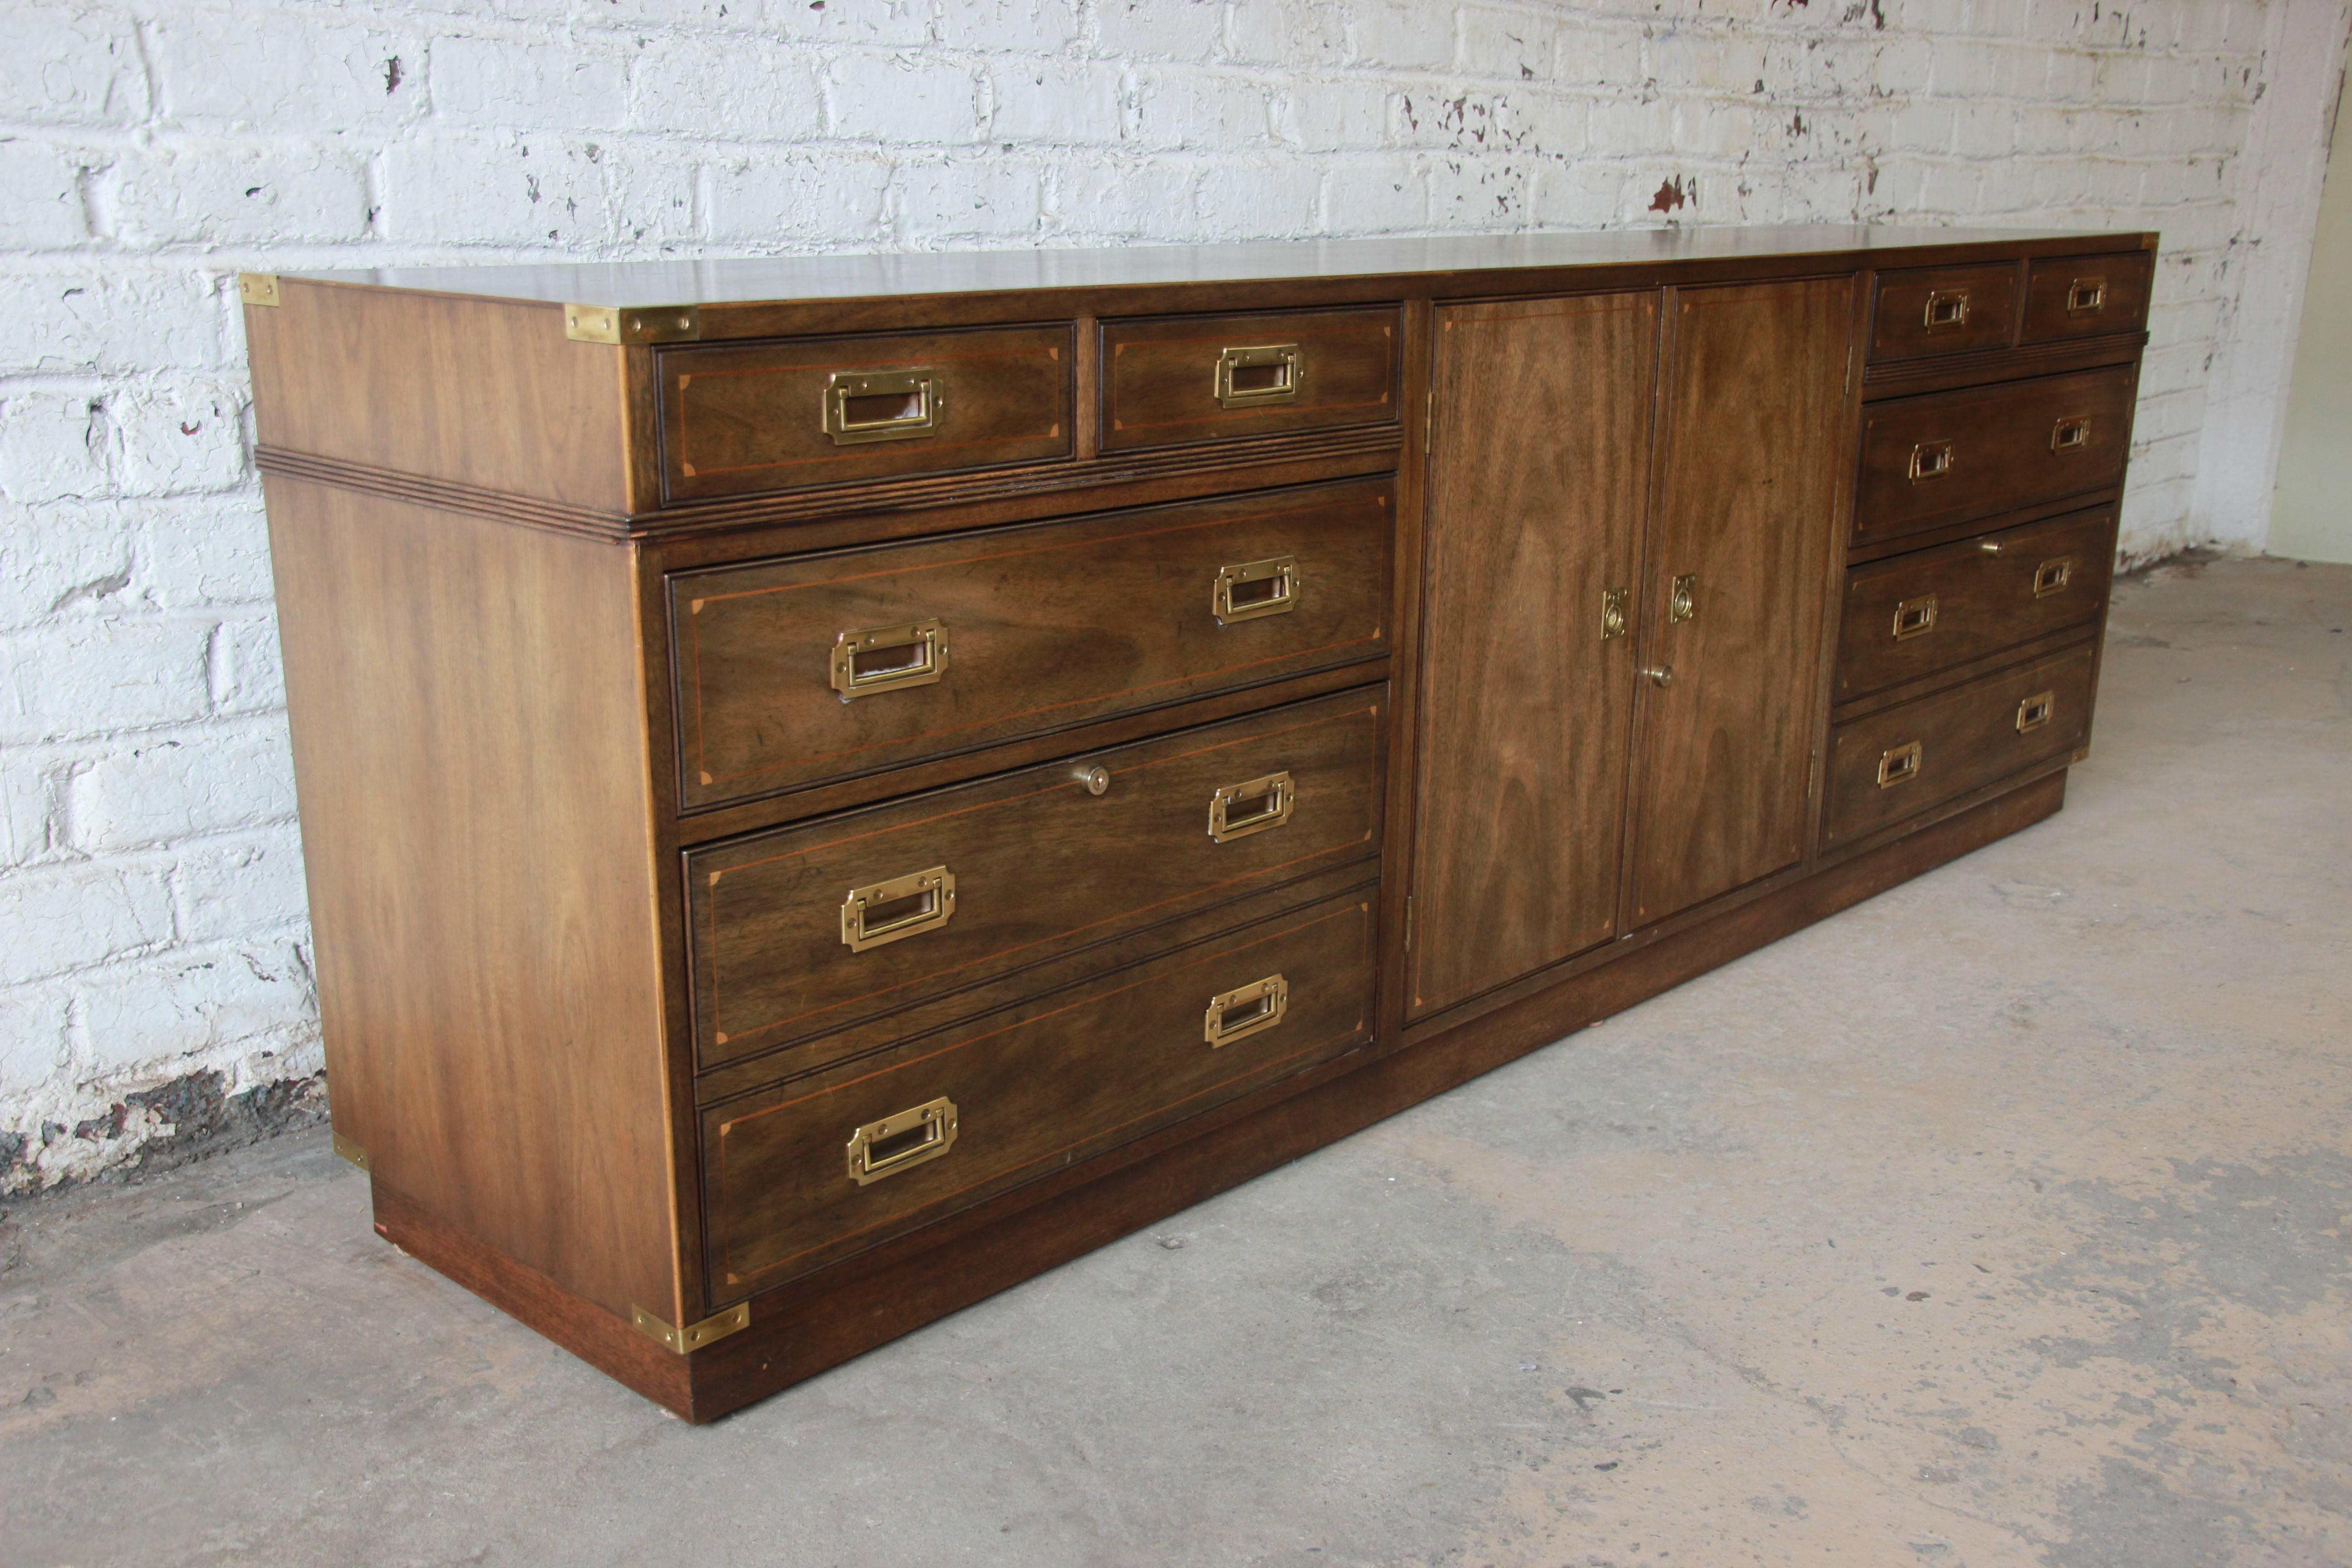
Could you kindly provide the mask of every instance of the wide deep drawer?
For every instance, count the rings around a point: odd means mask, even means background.
[[[1373,898],[1362,890],[898,1047],[893,1054],[713,1108],[703,1116],[704,1170],[713,1294],[722,1300],[812,1268],[1128,1142],[1367,1040],[1372,1003]]]
[[[665,348],[656,356],[665,499],[673,501],[795,489],[1062,458],[1073,450],[1073,324]]]
[[[971,989],[1028,965],[1379,852],[1385,688],[1374,686],[690,852],[686,856],[698,1057],[705,1068],[739,1059],[956,990]]]
[[[2069,515],[1853,569],[1848,573],[1836,672],[1835,700],[1843,701],[1965,663],[2096,618],[2106,601],[2115,548],[2116,515],[2112,508]]]
[[[2030,265],[2021,338],[2028,343],[2140,331],[2146,325],[2154,255],[2144,250],[2092,257],[2043,259]]]
[[[2072,752],[2086,736],[2096,650],[2086,646],[1839,726],[1833,733],[1826,843],[1837,845]]]
[[[1874,302],[1870,357],[1874,363],[2009,346],[2014,331],[2019,268],[2013,261],[1979,266],[1890,271],[1878,274]]]
[[[1927,531],[2114,485],[2120,479],[2127,452],[2135,372],[2129,365],[1877,403],[1865,407],[1854,525],[1857,544]]]
[[[1394,306],[1361,309],[1111,321],[1101,325],[1102,447],[1122,449],[1395,420],[1401,317]]]
[[[866,773],[1385,655],[1392,514],[1391,481],[1380,479],[976,532],[929,542],[685,573],[670,577],[682,803],[688,809]]]

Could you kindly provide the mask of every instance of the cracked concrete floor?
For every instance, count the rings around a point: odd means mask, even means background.
[[[1309,1158],[702,1431],[678,1424],[383,1244],[369,1232],[363,1185],[309,1134],[145,1183],[14,1205],[0,1249],[0,1557],[14,1564],[886,1563],[1062,1564],[2035,1564],[2165,1568],[2352,1563],[2352,569],[2232,562],[2164,570],[2119,586],[2095,752],[2058,817]]]

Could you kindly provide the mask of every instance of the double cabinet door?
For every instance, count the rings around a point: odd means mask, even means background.
[[[1446,306],[1437,311],[1407,1014],[1425,1017],[1794,864],[1805,852],[1832,553],[1837,548],[1855,279],[1847,277]]]

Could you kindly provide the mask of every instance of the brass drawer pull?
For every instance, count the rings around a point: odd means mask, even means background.
[[[1675,678],[1671,665],[1643,668],[1640,673],[1660,689],[1670,688]]]
[[[955,876],[943,865],[882,882],[851,889],[841,907],[841,933],[843,943],[857,952],[943,927],[953,915],[956,900]]]
[[[1302,582],[1295,556],[1285,555],[1256,562],[1228,565],[1219,569],[1213,586],[1213,612],[1220,625],[1286,613],[1297,608]]]
[[[2050,443],[2053,453],[2063,453],[2085,449],[2089,444],[2092,423],[2090,416],[2062,416],[2054,422]]]
[[[1601,640],[1606,641],[1624,637],[1628,629],[1628,608],[1630,589],[1621,587],[1604,591],[1602,597],[1601,620]]]
[[[838,636],[830,658],[830,684],[845,701],[877,693],[937,683],[948,664],[947,637],[942,623],[935,618],[898,626],[844,632]]]
[[[848,1176],[861,1187],[946,1154],[954,1143],[958,1130],[958,1109],[950,1099],[943,1097],[856,1128],[847,1146]]]
[[[1209,834],[1213,842],[1223,843],[1287,823],[1291,816],[1296,794],[1292,777],[1284,771],[1242,784],[1221,787],[1213,793],[1209,812]]]
[[[2050,722],[2054,711],[2054,691],[2044,691],[2023,699],[2018,706],[2015,721],[2017,732],[2025,733],[2044,726]]]
[[[1908,465],[1908,477],[1914,484],[1944,477],[1951,471],[1954,459],[1953,444],[1949,441],[1918,443],[1913,449]]]
[[[2061,593],[2068,587],[2071,578],[2072,558],[2048,560],[2037,566],[2032,582],[2032,595],[2037,599]]]
[[[943,391],[938,371],[923,368],[914,370],[835,372],[828,378],[823,399],[823,429],[838,445],[926,437],[937,432],[943,411]]]
[[[1285,976],[1277,973],[1211,998],[1204,1016],[1203,1034],[1206,1043],[1213,1048],[1272,1027],[1281,1021],[1286,1011],[1288,988]]]
[[[1876,772],[1876,783],[1882,790],[1918,777],[1923,759],[1923,744],[1916,741],[1883,752]]]
[[[1922,635],[1933,629],[1937,620],[1938,603],[1937,596],[1927,595],[1918,598],[1900,601],[1895,610],[1892,633],[1894,640],[1902,641]]]
[[[1303,366],[1299,347],[1295,343],[1226,348],[1220,353],[1215,369],[1215,395],[1221,405],[1228,408],[1255,406],[1294,401],[1299,395]]]
[[[2086,277],[2072,279],[2067,292],[2065,308],[2068,317],[2079,317],[2095,314],[2103,310],[2106,293],[2106,279],[2103,277]]]
[[[1672,578],[1670,593],[1669,616],[1670,624],[1691,621],[1695,616],[1696,574],[1683,574]]]
[[[1969,290],[1963,289],[1930,291],[1927,300],[1924,313],[1924,328],[1930,332],[1959,329],[1967,324],[1969,310]]]

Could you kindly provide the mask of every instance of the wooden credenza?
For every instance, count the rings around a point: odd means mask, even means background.
[[[639,1391],[696,1421],[714,1417],[1316,1147],[2054,811],[2088,735],[2156,237],[1811,227],[1218,247],[408,271],[243,279],[338,1149],[369,1170],[379,1232]]]

